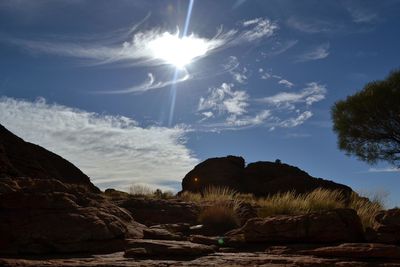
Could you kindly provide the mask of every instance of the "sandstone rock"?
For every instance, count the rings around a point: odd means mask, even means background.
[[[355,242],[362,241],[363,237],[363,231],[360,219],[354,210],[348,209],[339,209],[330,211],[318,213],[313,213],[302,215],[282,215],[263,218],[255,218],[248,220],[246,224],[240,228],[227,233],[228,242],[269,242],[274,243],[297,242],[308,243],[306,242],[319,243],[350,242]]]
[[[319,178],[315,178],[296,167],[281,163],[267,162],[259,162],[251,163],[246,166],[243,157],[228,156],[219,158],[210,158],[199,164],[184,177],[182,183],[182,191],[200,192],[209,186],[226,186],[243,193],[251,193],[257,196],[265,196],[282,192],[293,191],[296,193],[307,193],[319,188],[342,191],[347,199],[352,191],[350,187]]]
[[[154,229],[165,229],[171,232],[180,234],[181,235],[188,235],[190,231],[190,224],[186,223],[176,223],[174,224],[164,224],[154,225],[149,228]]]
[[[0,124],[0,178],[9,177],[32,177],[38,179],[56,179],[62,182],[84,185],[91,190],[97,192],[101,191],[90,182],[89,177],[68,161],[57,155],[37,145],[27,142],[13,134]]]
[[[0,126],[0,254],[44,253],[101,252],[123,250],[125,238],[141,238],[144,226],[134,221],[129,213],[109,202],[100,194],[100,190],[91,183],[88,177],[72,164],[59,156],[39,146],[24,141]]]
[[[168,224],[183,223],[196,224],[198,215],[200,208],[196,204],[184,202],[174,199],[169,200],[144,198],[136,197],[132,197],[116,204],[121,207],[129,211],[134,219],[139,222],[148,226],[160,224]]]
[[[375,258],[396,259],[400,259],[400,247],[392,245],[381,244],[377,243],[345,243],[337,246],[327,247],[323,247],[311,250],[302,251],[299,253],[303,254],[319,256],[326,257],[340,257],[356,259],[357,258],[362,258],[371,259]]]
[[[198,244],[186,241],[157,240],[143,240],[138,239],[134,240],[128,240],[128,248],[125,252],[124,256],[127,257],[155,257],[155,258],[159,257],[163,258],[164,257],[177,257],[181,258],[190,257],[196,257],[209,254],[215,251],[214,247],[201,244]]]
[[[74,184],[63,184],[59,181],[54,179],[10,178],[0,180],[3,190],[0,194],[0,253],[56,253],[117,251],[124,248],[124,238],[129,237],[141,237],[144,226],[135,222],[127,212],[103,199],[100,195]],[[57,189],[56,191],[50,192],[51,189]],[[5,192],[4,188],[10,188]]]
[[[143,239],[150,239],[169,240],[185,240],[185,238],[181,235],[172,233],[165,229],[162,229],[153,228],[149,229],[144,229],[143,232]]]
[[[385,211],[382,211],[377,214],[375,218],[375,225],[373,226],[374,234],[369,233],[369,240],[376,242],[394,244],[400,244],[400,209],[396,208]]]

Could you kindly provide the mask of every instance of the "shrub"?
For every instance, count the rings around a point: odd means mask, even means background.
[[[228,231],[238,227],[240,223],[237,214],[235,205],[231,202],[220,201],[214,203],[210,206],[205,206],[200,213],[198,219],[200,223],[207,227],[212,233],[217,234],[222,234]]]
[[[149,186],[141,184],[132,184],[129,189],[129,193],[134,196],[139,196],[148,197],[153,196],[154,192],[154,190],[149,187]]]
[[[183,191],[179,196],[180,199],[187,202],[191,202],[200,203],[202,201],[202,197],[200,193],[195,193],[187,191]]]

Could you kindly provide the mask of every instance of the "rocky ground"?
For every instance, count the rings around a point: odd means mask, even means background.
[[[356,212],[351,209],[338,209],[301,215],[278,215],[259,219],[250,207],[242,207],[240,227],[227,232],[216,232],[206,227],[197,225],[198,212],[203,207],[177,199],[163,199],[135,197],[110,189],[104,194],[90,182],[89,178],[64,159],[40,147],[25,142],[0,126],[0,266],[400,266],[400,209],[383,211],[376,215],[374,227],[364,230]]]

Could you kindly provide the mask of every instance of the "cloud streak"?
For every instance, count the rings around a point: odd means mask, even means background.
[[[329,51],[330,45],[329,43],[326,43],[315,47],[311,50],[306,52],[298,57],[296,61],[297,62],[305,62],[310,61],[323,59],[328,57],[330,53]]]
[[[110,187],[126,190],[133,183],[142,183],[165,189],[177,189],[182,178],[198,161],[185,145],[185,137],[187,130],[182,127],[169,128],[159,127],[142,128],[136,121],[129,118],[120,116],[102,115],[55,104],[48,104],[43,100],[32,102],[2,97],[0,101],[0,123],[16,134],[28,141],[38,144],[64,157],[74,163],[86,173],[96,185],[103,189]]]

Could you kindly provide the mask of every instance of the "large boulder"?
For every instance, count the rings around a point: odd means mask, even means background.
[[[348,198],[353,190],[350,187],[330,181],[319,178],[314,178],[304,171],[296,167],[281,163],[280,161],[274,162],[259,162],[251,163],[246,166],[243,157],[228,156],[219,158],[210,158],[199,164],[184,177],[182,183],[182,191],[200,192],[210,186],[226,186],[243,193],[251,193],[257,196],[265,196],[274,194],[281,192],[293,191],[300,194],[310,192],[318,188],[341,191]]]
[[[206,160],[195,166],[193,170],[188,173],[183,179],[182,184],[183,191],[187,191],[198,192],[211,185],[216,186],[228,186],[232,188],[236,188],[241,182],[243,176],[243,172],[245,167],[245,162],[242,157],[229,156],[221,158],[211,158]]]
[[[363,230],[361,222],[355,211],[351,209],[336,209],[336,210],[300,215],[284,215],[272,216],[264,218],[255,218],[248,220],[244,226],[238,229],[233,230],[226,234],[227,237],[230,242],[263,243],[320,243],[351,242],[358,242],[363,240]]]
[[[142,238],[144,226],[134,221],[128,212],[111,203],[102,196],[99,191],[90,181],[88,177],[72,164],[58,156],[38,146],[25,142],[0,126],[0,254],[41,253],[109,252],[123,249],[126,238]]]

